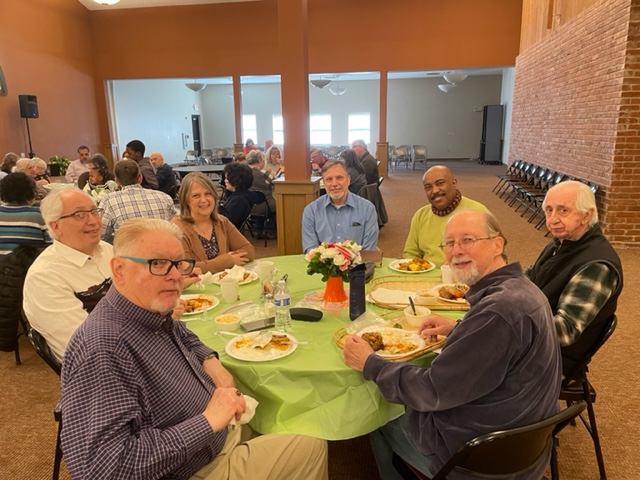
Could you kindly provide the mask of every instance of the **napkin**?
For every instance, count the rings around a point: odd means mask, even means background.
[[[371,292],[371,296],[374,301],[377,302],[389,304],[409,304],[409,297],[415,299],[416,295],[416,291],[410,291],[398,290],[390,289],[382,287],[383,288],[377,288]]]
[[[227,274],[226,278],[230,278],[236,280],[240,282],[244,280],[245,268],[241,267],[242,266],[235,265],[234,267],[230,269],[226,269]]]
[[[251,397],[247,395],[243,395],[246,405],[246,409],[240,420],[236,420],[234,416],[229,424],[233,426],[247,424],[253,417],[255,415],[255,411],[259,403],[258,401]]]
[[[210,272],[206,272],[206,273],[199,276],[200,279],[199,282],[193,284],[192,287],[198,290],[204,290],[206,285],[214,282],[214,276],[215,275]]]

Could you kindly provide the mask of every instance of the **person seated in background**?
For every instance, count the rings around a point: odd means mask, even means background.
[[[193,271],[193,263],[181,246],[181,232],[175,225],[155,219],[131,219],[124,224],[115,237],[113,258],[110,265],[113,287],[74,335],[66,352],[61,375],[62,405],[64,420],[61,435],[62,447],[71,476],[75,478],[173,478],[282,480],[297,479],[328,480],[327,441],[316,438],[291,434],[271,434],[252,439],[253,432],[246,426],[235,426],[246,410],[245,398],[236,388],[234,378],[219,361],[217,352],[206,346],[181,322],[174,321],[170,316],[182,292],[185,277]]]
[[[40,209],[53,242],[36,260],[29,269],[25,279],[23,308],[30,325],[44,337],[55,356],[61,360],[71,335],[84,320],[111,285],[109,262],[113,254],[112,246],[100,240],[101,228],[101,213],[92,197],[80,190],[74,188],[54,189],[43,201]]]
[[[441,245],[453,272],[454,280],[471,286],[465,296],[471,307],[460,322],[437,314],[429,317],[419,326],[419,334],[428,341],[434,341],[437,335],[448,336],[441,351],[428,368],[404,362],[390,362],[375,354],[368,342],[355,334],[347,338],[344,348],[345,364],[363,373],[364,379],[375,382],[386,401],[406,405],[406,414],[369,434],[381,478],[402,478],[392,465],[392,452],[396,453],[407,463],[429,476],[438,471],[461,446],[477,436],[498,430],[509,429],[540,421],[556,413],[562,378],[560,353],[551,310],[543,293],[525,277],[519,262],[508,264],[505,252],[506,240],[494,215],[479,211],[465,211],[456,214],[448,221]],[[515,479],[540,480],[548,464],[551,452],[549,447],[532,468],[522,475],[509,477]],[[456,478],[478,478],[459,472]]]
[[[237,163],[246,163],[247,159],[246,160],[246,155],[243,153],[236,153],[233,157],[233,161]]]
[[[253,140],[250,138],[248,138],[243,149],[243,152],[245,155],[249,153],[250,151],[259,149],[255,146],[255,145]]]
[[[36,171],[36,175],[34,179],[37,184],[45,186],[51,183],[47,172],[48,164],[42,159],[38,157],[34,157],[32,160],[34,163]]]
[[[565,181],[549,189],[543,202],[547,228],[554,238],[543,250],[534,264],[525,271],[526,275],[541,289],[548,299],[554,315],[555,326],[560,342],[563,361],[563,372],[566,376],[583,358],[589,348],[602,332],[603,328],[615,313],[618,299],[623,287],[623,273],[621,261],[615,250],[603,234],[598,222],[598,214],[595,196],[587,184],[575,181]]]
[[[49,194],[50,190],[42,186],[50,184],[45,180],[35,180],[38,174],[38,170],[33,159],[27,158],[20,158],[16,163],[14,171],[18,172],[22,172],[33,178],[36,183],[34,205],[39,205],[42,200]]]
[[[79,188],[90,195],[99,204],[101,199],[109,193],[114,192],[119,188],[115,180],[115,176],[108,168],[107,158],[100,154],[96,154],[89,160],[88,171],[86,174],[81,174],[78,183]]]
[[[176,214],[173,199],[164,192],[142,188],[140,184],[142,180],[138,165],[135,161],[126,159],[119,162],[115,168],[115,181],[120,186],[120,190],[108,194],[102,198],[100,205],[103,211],[102,218],[102,239],[111,243],[116,232],[127,219],[141,217],[162,219],[169,222]]]
[[[322,168],[322,177],[327,194],[320,197],[306,206],[303,212],[302,227],[302,242],[304,253],[324,242],[342,242],[348,240],[353,240],[365,250],[376,250],[379,231],[376,211],[374,205],[366,199],[350,192],[348,188],[350,179],[344,162],[337,160],[329,160]]]
[[[438,165],[430,168],[425,172],[422,181],[425,193],[430,204],[419,209],[414,215],[411,222],[408,236],[404,248],[404,258],[421,258],[430,261],[438,267],[445,263],[445,255],[439,247],[448,219],[455,213],[465,210],[476,210],[489,212],[485,206],[462,195],[457,188],[457,181],[450,169],[445,166]]]
[[[253,183],[253,175],[252,170],[248,165],[235,163],[230,163],[224,167],[225,181],[225,188],[230,193],[226,196],[225,201],[218,206],[218,213],[228,218],[235,227],[239,230],[249,216],[253,206],[260,202],[260,197],[253,191],[249,190]],[[262,155],[261,151],[254,151],[258,154]]]
[[[265,158],[266,158],[264,166],[262,168],[265,173],[272,179],[278,178],[284,171],[284,162],[282,158],[280,148],[274,145],[267,149]]]
[[[269,211],[273,229],[275,230],[276,201],[273,195],[273,184],[269,175],[263,172],[265,168],[265,154],[258,151],[252,151],[247,157],[247,163],[251,169],[253,176],[253,181],[250,190],[255,192],[259,192],[264,195],[266,202],[261,202],[253,206],[251,210],[251,214],[256,216],[255,228],[259,231],[258,238],[262,238],[267,232],[263,232],[266,219],[267,211]],[[275,232],[269,232],[271,235]]]
[[[88,171],[88,166],[90,158],[90,149],[85,145],[80,145],[77,149],[78,159],[72,161],[67,168],[66,172],[65,177],[66,182],[77,182],[81,174],[82,174]]]
[[[126,144],[125,156],[129,159],[137,162],[143,179],[141,184],[143,188],[158,190],[159,186],[158,180],[148,157],[144,157],[145,149],[146,148],[143,142],[139,140],[133,140]]]
[[[360,190],[367,184],[363,168],[354,151],[350,149],[346,149],[340,153],[340,157],[345,163],[350,178],[349,191],[355,194],[359,194]]]
[[[265,152],[274,145],[274,143],[272,139],[266,139],[264,143],[264,150]]]
[[[14,172],[3,178],[0,182],[0,198],[4,204],[0,205],[0,257],[8,254],[15,250],[19,245],[28,245],[40,248],[44,248],[51,244],[52,240],[47,230],[46,225],[38,207],[33,206],[35,199],[35,191],[36,185],[33,178],[21,172]]]
[[[0,165],[0,179],[7,175],[13,172],[13,170],[19,158],[18,154],[11,152],[5,154]]]
[[[170,196],[172,199],[176,199],[177,189],[177,183],[175,174],[171,166],[165,163],[162,154],[158,152],[152,152],[149,157],[150,162],[154,169],[159,186],[159,190]]]
[[[183,242],[186,258],[192,258],[196,260],[196,267],[201,268],[203,272],[219,272],[237,265],[243,265],[255,258],[254,248],[251,244],[226,217],[219,215],[217,211],[217,193],[211,179],[201,172],[194,172],[184,176],[179,193],[180,215],[173,218],[172,222],[178,225],[184,233]]]
[[[325,156],[323,150],[319,148],[313,148],[310,153],[312,172],[318,176],[321,172],[322,168],[329,159]]]
[[[362,165],[366,178],[367,184],[377,183],[379,179],[378,161],[368,152],[366,142],[363,140],[356,140],[352,142],[352,147]]]

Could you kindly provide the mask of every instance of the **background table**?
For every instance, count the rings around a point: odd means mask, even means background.
[[[292,321],[291,334],[302,343],[290,356],[267,362],[247,362],[234,359],[225,353],[224,344],[233,338],[219,336],[213,318],[231,305],[222,303],[207,314],[208,319],[204,321],[195,319],[187,322],[187,326],[207,345],[219,352],[221,362],[232,373],[240,389],[261,402],[250,426],[259,433],[297,433],[330,440],[348,439],[371,432],[404,412],[404,406],[386,402],[381,396],[375,383],[364,380],[361,373],[353,370],[344,364],[342,351],[335,342],[334,334],[337,330],[350,324],[347,308],[340,310],[326,310],[323,318],[318,322]],[[305,294],[325,289],[320,275],[306,275],[307,263],[302,255],[267,258],[274,262],[280,275],[289,274],[287,283],[294,305],[305,299]],[[240,286],[240,300],[260,303],[261,283],[257,281]],[[389,275],[397,273],[387,267],[392,259],[385,259],[382,267],[376,269],[376,275]],[[393,312],[368,304],[366,308],[379,314],[390,313],[391,317],[403,315],[401,311]],[[432,352],[412,361],[423,366],[428,366],[435,356]],[[219,297],[219,287],[211,284],[205,291]],[[437,271],[430,274],[407,275],[412,277],[437,278]],[[464,312],[442,312],[453,318],[460,318]]]
[[[225,165],[223,164],[212,164],[208,165],[203,165],[181,166],[172,166],[174,172],[178,173],[181,178],[192,172],[201,172],[207,174],[213,174],[211,173],[219,174],[223,172]]]

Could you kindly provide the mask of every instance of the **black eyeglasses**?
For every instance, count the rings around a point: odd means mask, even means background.
[[[89,215],[96,217],[100,217],[103,212],[103,208],[96,208],[91,210],[83,210],[77,211],[73,213],[59,217],[58,220],[72,217],[78,221],[82,221],[86,220]]]
[[[121,256],[121,258],[127,259],[139,263],[147,263],[151,274],[157,276],[164,276],[168,274],[173,266],[182,275],[187,275],[191,274],[194,268],[196,261],[192,259],[182,259],[173,261],[173,260],[158,258],[150,259],[128,256]]]
[[[441,243],[439,246],[441,249],[448,253],[452,251],[456,243],[461,249],[466,250],[470,249],[476,242],[482,240],[486,240],[496,238],[494,237],[488,237],[478,238],[466,237],[457,241],[451,240]]]

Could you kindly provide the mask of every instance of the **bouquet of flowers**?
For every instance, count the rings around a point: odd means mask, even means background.
[[[344,280],[348,280],[348,267],[363,262],[360,253],[362,247],[352,240],[348,240],[340,243],[329,243],[323,242],[317,247],[312,249],[305,255],[305,259],[309,262],[306,273],[310,275],[318,273],[322,274],[322,281],[326,281],[331,277],[340,277]]]

